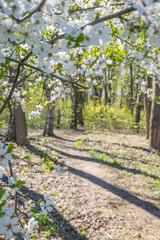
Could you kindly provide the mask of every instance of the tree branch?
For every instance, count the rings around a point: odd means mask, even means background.
[[[16,19],[17,23],[20,23],[31,17],[32,15],[41,10],[41,9],[47,0],[42,0],[39,6],[37,7],[32,11],[28,14],[23,17],[24,18],[18,19],[14,18],[15,21]]]
[[[6,59],[17,63],[21,66],[25,66],[41,72],[45,74],[46,75],[54,77],[58,79],[63,82],[67,82],[81,87],[81,88],[88,89],[88,87],[82,85],[77,82],[65,79],[56,75],[52,73],[48,74],[44,71],[41,69],[36,67],[29,64],[24,63],[20,61],[13,59],[9,57],[5,57]],[[1,111],[0,113],[1,115]]]
[[[1,114],[7,105],[11,98],[15,88],[20,74],[20,70],[21,64],[18,64],[16,76],[14,80],[14,83],[13,84],[10,92],[3,105],[0,110],[0,114]]]
[[[24,80],[33,74],[34,74],[38,71],[36,70],[33,72],[32,72],[23,78],[19,81],[17,82],[16,87],[21,84]]]
[[[93,26],[99,23],[107,21],[114,18],[118,18],[123,15],[137,10],[138,9],[136,9],[132,7],[128,7],[130,8],[126,8],[120,11],[106,16],[101,18],[99,18],[93,21],[86,24],[79,29],[83,30],[86,26],[90,25]],[[63,39],[65,38],[66,34],[63,34],[59,35],[52,39],[47,42],[52,44],[58,40]]]
[[[71,10],[67,11],[71,14],[75,12],[79,12],[91,10],[99,8],[103,8],[105,6],[95,6],[95,7],[81,8],[80,8],[73,10]]]
[[[70,15],[71,14],[75,12],[80,12],[84,11],[93,10],[98,8],[102,8],[106,6],[104,6],[100,5],[102,6],[97,6],[85,8],[78,8],[74,10],[70,10],[68,11]],[[109,4],[109,8],[111,6],[123,6],[126,4],[124,3],[116,3],[114,4]]]
[[[107,21],[114,18],[118,18],[122,15],[132,12],[138,10],[132,7],[130,7],[125,9],[124,9],[120,11],[106,16],[95,20],[87,24],[80,28],[83,30],[86,26],[90,25],[93,26],[97,24],[102,22]]]

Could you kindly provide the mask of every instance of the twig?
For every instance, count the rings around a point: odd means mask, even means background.
[[[15,76],[14,82],[12,86],[11,90],[8,96],[0,110],[0,114],[1,114],[7,105],[11,98],[17,83],[19,77],[21,64],[18,64],[16,78]]]
[[[86,26],[90,25],[93,26],[99,23],[107,21],[114,18],[118,18],[122,15],[135,11],[136,11],[136,9],[132,7],[128,7],[130,8],[126,8],[120,11],[106,16],[101,18],[99,18],[93,21],[86,24],[79,29],[77,30],[83,30]],[[52,44],[58,40],[63,39],[65,38],[66,34],[63,34],[59,35],[52,39],[47,42]]]
[[[17,82],[16,86],[18,86],[20,84],[27,78],[33,74],[37,72],[37,70],[29,74],[23,78],[18,82]]]
[[[25,198],[27,200],[32,200],[33,203],[39,207],[40,207],[39,204],[32,199],[26,196],[25,196],[22,194],[18,192],[16,193],[23,198]],[[59,227],[59,224],[55,218],[49,213],[48,212],[48,216],[50,216]]]
[[[118,18],[122,15],[132,12],[138,10],[133,7],[128,7],[130,8],[126,8],[120,11],[106,16],[101,18],[99,18],[87,24],[80,28],[83,30],[86,26],[90,25],[93,26],[99,23],[115,18]]]
[[[69,10],[68,12],[71,14],[75,12],[79,12],[91,10],[99,8],[103,8],[105,6],[93,6],[95,7],[82,8],[78,8],[74,10]]]
[[[6,59],[17,63],[22,66],[25,66],[36,70],[44,73],[45,75],[50,76],[51,76],[58,79],[63,82],[67,82],[81,87],[81,88],[88,89],[88,87],[82,85],[77,82],[65,79],[56,75],[52,73],[49,74],[44,71],[41,69],[36,67],[29,64],[24,63],[15,59],[9,57],[5,57]],[[1,111],[0,113],[1,115]]]
[[[15,176],[13,174],[12,165],[10,161],[9,162],[10,174],[11,177]]]
[[[15,213],[18,217],[17,210],[17,203],[18,205],[17,198],[17,192],[15,192]]]
[[[132,47],[135,48],[137,47],[135,46],[126,40],[119,36],[116,36],[116,38],[118,38],[126,43]]]
[[[23,19],[17,19],[15,18],[13,19],[17,21],[17,23],[20,23],[31,17],[32,15],[39,11],[40,11],[40,10],[43,6],[47,0],[42,0],[39,6],[37,7],[27,15],[22,18]]]

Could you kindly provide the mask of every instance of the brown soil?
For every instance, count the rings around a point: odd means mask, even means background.
[[[48,191],[56,198],[56,202],[53,215],[61,227],[61,234],[56,234],[41,239],[70,239],[74,240],[78,239],[99,240],[132,240],[136,239],[151,240],[160,240],[160,186],[159,182],[160,159],[157,152],[151,152],[148,148],[148,143],[144,137],[114,133],[94,133],[67,131],[56,131],[56,137],[51,137],[43,138],[40,133],[34,131],[31,133],[30,144],[27,148],[18,147],[15,151],[14,170],[19,178],[26,181],[26,187],[22,188],[23,193],[29,191],[29,196],[37,201],[41,197]],[[65,160],[68,168],[61,177],[58,177],[54,169],[50,171],[44,171],[42,161],[46,156],[51,160],[57,158],[57,161]],[[57,156],[61,155],[61,159]],[[17,169],[17,162],[19,164]]]

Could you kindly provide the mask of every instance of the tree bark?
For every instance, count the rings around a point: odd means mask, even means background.
[[[137,98],[136,107],[135,122],[137,126],[136,131],[139,132],[139,127],[140,117],[142,105],[142,94],[140,93],[141,87],[141,82],[139,82],[137,92]]]
[[[84,125],[83,118],[83,93],[80,89],[77,93],[77,105],[78,103],[77,108],[77,123],[81,125],[82,127]]]
[[[43,134],[43,136],[53,136],[54,134],[53,129],[54,113],[54,107],[53,105],[49,105],[47,110],[46,119],[45,128]]]
[[[60,129],[61,121],[61,112],[58,101],[56,98],[56,105],[58,113],[57,120],[57,128]]]
[[[21,105],[18,105],[15,109],[15,116],[16,132],[16,142],[19,144],[24,145],[26,144],[27,136],[27,127],[26,123],[25,112],[23,112]]]
[[[131,93],[130,98],[130,103],[131,113],[133,116],[133,73],[132,62],[130,65],[130,95]]]
[[[150,131],[150,125],[151,109],[151,100],[148,99],[147,94],[145,94],[145,105],[146,121],[146,138],[149,139]],[[148,76],[148,88],[152,88],[152,78]]]
[[[8,128],[7,137],[8,138],[12,140],[15,140],[18,144],[23,145],[27,144],[26,143],[27,137],[27,126],[26,122],[25,113],[22,109],[21,105],[19,103],[16,107],[12,106],[10,109],[10,120]],[[10,76],[11,74],[10,82],[12,82],[14,81],[14,77],[16,74],[16,73],[14,69],[10,67]],[[26,74],[26,71],[22,69],[20,72],[20,76],[23,78]],[[21,86],[18,86],[25,88],[25,82],[22,82]]]
[[[53,103],[49,105],[48,105],[46,117],[46,121],[44,130],[43,135],[44,136],[53,136],[54,134],[53,129],[54,123],[53,125],[54,117],[54,111],[55,107]],[[49,87],[48,84],[48,78],[46,78],[45,80],[44,87],[43,85],[47,98],[47,100],[50,101],[51,95],[52,87]]]
[[[154,79],[153,86],[153,97],[151,111],[151,118],[150,123],[151,121],[150,130],[150,147],[154,148],[155,149],[160,149],[160,104],[156,104],[158,103],[155,101],[157,96],[160,96],[160,93],[159,84],[155,82],[155,80]]]
[[[15,115],[15,111],[13,106],[12,105],[9,109],[10,113],[10,119],[8,129],[7,135],[7,139],[14,140],[16,141],[16,128]]]
[[[77,86],[73,86],[73,90],[72,105],[72,110],[71,123],[70,128],[73,129],[77,129],[77,105],[78,107],[77,100]]]

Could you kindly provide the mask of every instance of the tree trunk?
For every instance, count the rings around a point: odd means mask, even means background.
[[[19,103],[16,107],[12,106],[9,110],[10,110],[10,120],[7,134],[7,138],[12,139],[10,140],[15,140],[18,144],[23,145],[27,144],[26,143],[27,137],[27,127],[26,122],[25,113],[22,109],[21,105]],[[14,77],[16,73],[13,68],[10,67],[10,76],[11,74],[10,82],[12,82],[14,81]],[[26,71],[22,69],[20,75],[23,79],[25,77],[26,73]],[[26,88],[25,87],[25,82],[22,82],[20,87]]]
[[[61,112],[58,101],[56,98],[56,105],[58,113],[57,120],[57,128],[60,129],[61,119]]]
[[[47,109],[46,120],[45,126],[43,134],[43,136],[53,136],[54,134],[53,129],[54,113],[54,107],[55,109],[54,103],[53,103],[49,105]],[[51,95],[52,87],[49,87],[48,84],[48,78],[46,78],[45,81],[43,88],[44,88],[46,96],[47,96],[47,100],[50,101]]]
[[[141,81],[138,85],[137,94],[137,98],[136,109],[135,122],[137,126],[136,131],[139,132],[139,128],[140,116],[142,105],[142,94],[140,93],[141,87]]]
[[[111,77],[112,77],[111,73],[111,69],[109,69],[108,72],[108,103],[111,104],[111,100],[112,90],[110,79],[112,81]]]
[[[151,100],[148,99],[147,94],[145,94],[145,106],[146,120],[146,138],[149,139],[150,131],[150,123],[151,109]],[[150,77],[148,77],[148,88],[152,88],[152,78]]]
[[[77,105],[78,103],[77,110],[77,123],[81,125],[82,127],[84,125],[83,118],[83,93],[81,90],[77,92]]]
[[[151,118],[150,123],[151,121],[150,130],[150,147],[154,148],[155,149],[160,149],[160,104],[156,104],[158,103],[155,101],[157,96],[160,96],[159,84],[155,82],[155,80],[154,79],[153,86],[153,97],[151,111]]]
[[[12,105],[9,109],[10,113],[10,119],[8,129],[7,135],[7,139],[14,140],[16,141],[16,128],[15,115],[15,111],[13,106]]]
[[[25,112],[23,112],[21,105],[18,105],[15,109],[15,116],[16,132],[16,142],[19,144],[24,145],[26,144],[27,136],[27,127],[26,123]]]
[[[77,86],[74,86],[73,84],[73,90],[72,105],[72,112],[71,123],[70,128],[73,129],[77,129],[77,105],[78,107],[77,100]]]
[[[131,90],[130,95],[131,93],[130,98],[130,103],[131,113],[133,116],[133,73],[132,62],[130,65],[130,92]]]
[[[43,136],[53,136],[54,134],[53,129],[54,113],[54,107],[53,105],[49,105],[47,110],[46,119],[45,130],[44,128]]]

